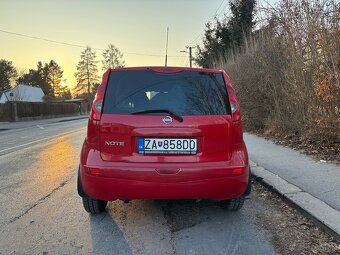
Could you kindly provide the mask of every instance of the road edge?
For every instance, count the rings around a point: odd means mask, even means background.
[[[313,196],[307,192],[294,185],[277,175],[251,161],[250,162],[252,175],[254,179],[258,181],[272,191],[276,193],[281,197],[293,207],[299,211],[305,216],[309,218],[318,226],[331,235],[340,243],[340,212],[327,204],[323,201]]]
[[[79,120],[86,119],[90,118],[89,117],[88,113],[87,115],[78,115],[66,117],[54,118],[43,119],[30,121],[7,122],[0,122],[0,134],[4,134],[10,132],[14,132],[34,127],[42,128],[43,127],[60,123],[74,121]],[[16,124],[20,124],[19,125],[18,127],[12,127]]]

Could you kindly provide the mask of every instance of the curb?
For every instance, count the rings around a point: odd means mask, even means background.
[[[82,119],[88,119],[89,117],[89,115],[86,115],[82,116],[80,118],[80,116],[77,118],[73,118],[62,120],[60,120],[56,122],[51,122],[54,123],[65,122],[77,120]]]
[[[272,190],[281,196],[285,200],[290,204],[301,212],[307,217],[311,219],[314,223],[323,229],[332,236],[340,242],[340,212],[327,204],[321,200],[313,196],[307,192],[292,184],[288,182],[279,176],[275,174],[258,165],[252,161],[250,161],[250,164],[252,172],[252,176],[258,181],[271,190]]]

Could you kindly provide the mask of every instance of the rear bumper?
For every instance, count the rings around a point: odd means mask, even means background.
[[[111,201],[118,199],[209,199],[223,200],[241,196],[246,191],[248,183],[249,171],[248,159],[246,150],[241,153],[236,153],[237,161],[233,160],[226,162],[192,163],[142,163],[110,162],[102,161],[100,157],[99,152],[91,149],[87,150],[85,156],[83,148],[80,170],[80,176],[82,188],[86,195],[90,197],[102,200]],[[96,168],[96,173],[90,172],[90,168]],[[234,172],[236,168],[242,168],[242,171]]]

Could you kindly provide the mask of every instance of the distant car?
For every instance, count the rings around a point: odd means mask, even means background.
[[[236,211],[240,209],[251,189],[250,172],[247,151],[243,138],[240,107],[228,76],[225,71],[195,68],[157,67],[130,68],[110,69],[106,71],[93,103],[88,123],[87,135],[82,148],[78,179],[78,193],[82,197],[85,210],[91,213],[98,213],[104,211],[108,201],[142,199],[209,199],[216,200],[225,208]]]

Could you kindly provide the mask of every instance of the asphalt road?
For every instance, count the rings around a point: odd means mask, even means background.
[[[155,201],[147,200],[133,201],[127,204],[119,201],[109,203],[106,213],[92,216],[85,212],[76,190],[76,173],[80,150],[86,131],[86,119],[67,122],[44,125],[21,129],[0,132],[0,254],[170,254],[276,254],[271,239],[271,233],[261,228],[256,219],[258,215],[271,213],[275,214],[275,208],[264,200],[259,201],[254,193],[240,212],[226,212],[212,202],[176,201]]]

